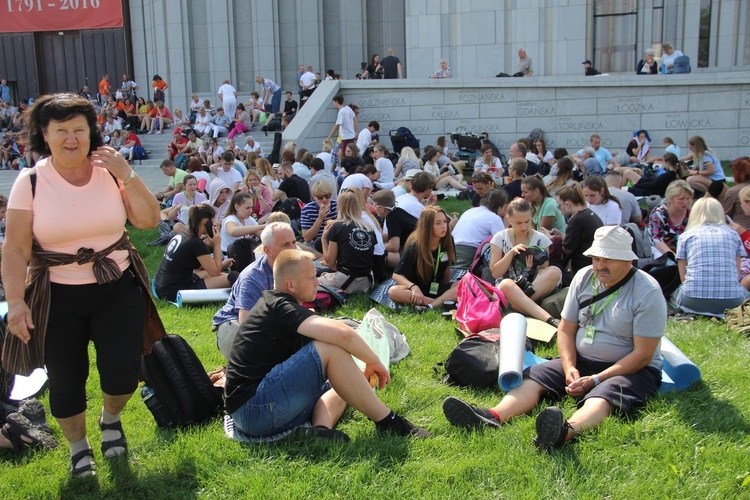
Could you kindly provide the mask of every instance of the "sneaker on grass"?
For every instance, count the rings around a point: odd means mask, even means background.
[[[501,423],[493,413],[489,409],[481,408],[454,397],[447,397],[443,403],[443,412],[450,423],[455,426],[467,428],[497,427],[501,427]]]
[[[553,406],[545,409],[540,412],[536,419],[536,427],[537,435],[531,442],[538,447],[547,451],[555,449],[560,449],[566,441],[568,430],[572,428],[563,415],[562,411],[559,407]]]

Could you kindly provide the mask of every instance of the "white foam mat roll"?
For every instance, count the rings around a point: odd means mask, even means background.
[[[219,302],[225,302],[229,297],[231,288],[224,288],[220,289],[187,290],[182,290],[177,293],[176,301],[172,303],[178,307],[185,305]]]
[[[525,349],[526,333],[526,319],[523,315],[516,313],[512,313],[503,317],[500,326],[501,333],[500,340],[499,369],[499,374],[498,383],[502,390],[506,392],[520,385],[523,378],[523,366]]]

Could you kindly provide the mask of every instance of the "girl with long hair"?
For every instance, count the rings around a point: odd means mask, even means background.
[[[555,196],[557,190],[564,186],[570,186],[575,182],[574,163],[570,157],[564,156],[557,161],[557,172],[552,181],[547,184],[547,189],[551,196]]]
[[[531,176],[523,179],[521,186],[522,196],[532,207],[532,220],[537,230],[544,229],[548,231],[555,228],[562,232],[565,230],[565,221],[560,210],[541,179],[536,176]]]
[[[558,205],[564,216],[568,217],[565,233],[561,234],[553,228],[552,234],[562,236],[562,250],[565,257],[564,264],[570,261],[571,275],[573,275],[585,266],[592,264],[592,259],[582,254],[593,244],[595,230],[604,225],[601,220],[587,205],[582,188],[577,182],[570,186],[563,186],[558,189],[555,196]]]
[[[619,225],[622,221],[622,213],[620,204],[618,199],[610,194],[608,187],[603,178],[595,176],[591,176],[584,181],[583,190],[584,196],[586,200],[588,208],[598,215],[604,225]]]
[[[187,231],[177,234],[169,241],[155,278],[155,287],[158,298],[175,301],[178,290],[226,288],[230,286],[228,276],[222,273],[222,269],[231,265],[231,260],[224,260],[221,248],[222,242],[219,232],[219,225],[212,222],[214,212],[212,208],[205,204],[190,206]]]
[[[388,290],[388,295],[395,304],[435,307],[440,306],[444,301],[456,301],[457,282],[450,283],[451,266],[455,261],[455,251],[447,213],[438,206],[433,205],[425,207],[419,218],[416,227],[407,241],[401,259],[397,265],[392,278],[397,283]]]
[[[327,224],[323,230],[322,243],[323,255],[327,266],[335,272],[325,273],[319,278],[321,284],[332,286],[342,289],[348,293],[367,292],[375,281],[372,273],[374,251],[377,240],[375,232],[370,225],[364,219],[357,192],[348,189],[340,195],[337,201],[337,220],[332,224]]]
[[[679,178],[683,178],[683,173],[687,173],[687,168],[678,158],[674,153],[667,152],[662,157],[664,171],[657,175],[643,176],[643,170],[639,169],[625,168],[622,174],[624,179],[630,182],[632,186],[628,191],[635,196],[644,196],[657,195],[664,198],[666,190],[670,183]],[[620,171],[617,167],[615,170]]]
[[[541,264],[538,260],[544,250],[548,256],[551,240],[541,232],[534,230],[532,218],[532,205],[524,198],[517,198],[506,205],[507,221],[511,227],[495,234],[491,241],[490,270],[514,310],[552,324],[550,315],[536,304],[556,290],[561,281],[561,272],[558,267],[550,266],[548,258]]]
[[[687,179],[688,184],[695,190],[704,193],[706,192],[713,181],[718,181],[725,182],[725,175],[720,160],[715,154],[707,145],[704,139],[700,136],[694,136],[689,139],[688,143],[691,154],[680,159],[683,161],[693,160],[693,168],[688,171],[690,175]]]
[[[232,196],[227,213],[221,222],[222,251],[226,254],[228,246],[235,241],[241,238],[257,235],[265,228],[265,224],[259,224],[252,216],[254,208],[252,197],[249,193],[238,191]]]
[[[256,162],[257,171],[261,174],[261,182],[273,193],[277,189],[281,182],[277,174],[273,169],[269,161],[265,158],[260,157]]]

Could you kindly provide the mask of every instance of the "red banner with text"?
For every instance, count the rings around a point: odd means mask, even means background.
[[[25,32],[61,31],[123,27],[123,13],[121,0],[0,0],[0,33]]]

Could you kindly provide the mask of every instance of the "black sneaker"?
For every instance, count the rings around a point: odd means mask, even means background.
[[[33,398],[25,400],[20,403],[18,412],[29,420],[33,426],[42,431],[51,434],[51,430],[47,422],[45,409],[42,403],[38,400]]]
[[[534,445],[547,451],[554,449],[560,449],[563,445],[569,429],[573,429],[564,417],[562,410],[558,407],[554,406],[547,408],[540,412],[536,419],[536,426],[537,436],[531,441]]]
[[[497,419],[488,409],[480,408],[476,406],[465,402],[459,398],[451,397],[447,397],[443,403],[443,411],[447,419],[452,425],[465,428],[501,427],[501,423]]]
[[[385,419],[384,419],[376,423],[376,429],[379,431],[392,433],[399,436],[406,437],[426,438],[430,436],[429,432],[416,426],[403,417],[392,411]]]

